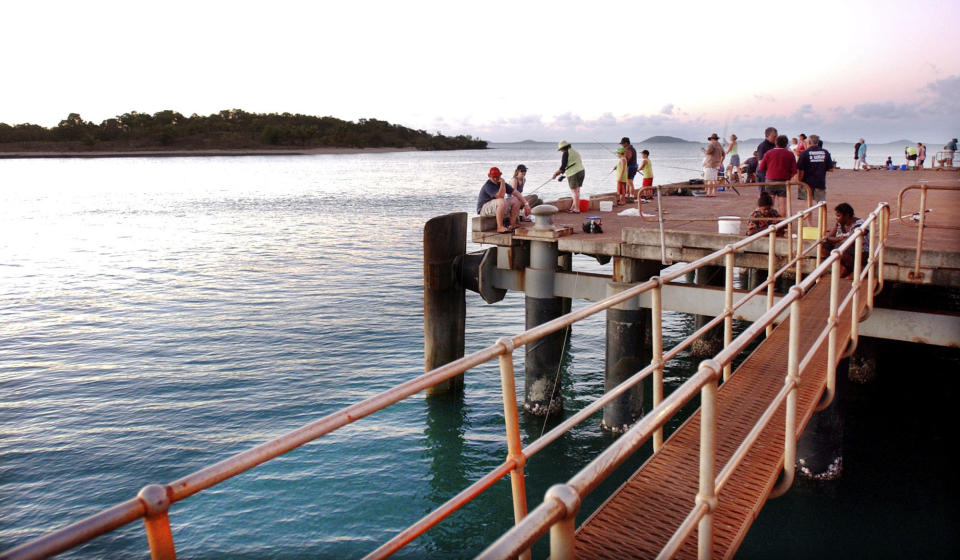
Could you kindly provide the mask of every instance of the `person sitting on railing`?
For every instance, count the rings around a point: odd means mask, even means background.
[[[843,244],[856,228],[863,225],[863,220],[855,216],[852,206],[845,202],[835,206],[836,225],[832,233],[825,237],[821,246],[821,254],[825,259],[833,249]],[[842,279],[850,276],[854,266],[855,244],[851,244],[843,253],[840,259],[841,273]],[[863,231],[863,239],[861,253],[861,263],[865,263],[869,252],[869,227]]]
[[[750,218],[755,218],[749,221],[746,234],[748,236],[755,234],[767,228],[781,217],[777,210],[773,208],[773,201],[771,197],[766,191],[760,194],[757,204],[757,208],[751,213]],[[786,230],[783,228],[777,230],[777,236],[784,236]],[[767,218],[769,219],[755,219],[757,218]],[[768,218],[775,218],[774,220]]]

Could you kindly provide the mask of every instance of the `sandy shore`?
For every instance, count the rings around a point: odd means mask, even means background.
[[[300,155],[343,154],[378,153],[416,151],[416,148],[360,148],[321,147],[305,149],[241,149],[235,150],[221,149],[199,150],[153,150],[131,151],[88,151],[82,152],[70,151],[56,152],[52,151],[22,152],[0,152],[0,159],[39,158],[108,158],[131,157],[199,157],[224,156]]]

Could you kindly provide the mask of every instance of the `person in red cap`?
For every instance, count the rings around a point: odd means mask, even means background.
[[[510,233],[517,227],[517,217],[522,205],[520,196],[507,196],[514,193],[514,189],[504,181],[499,167],[491,167],[488,175],[488,179],[481,188],[478,198],[477,213],[481,216],[496,216],[497,233]],[[509,226],[504,226],[504,218],[509,209]]]

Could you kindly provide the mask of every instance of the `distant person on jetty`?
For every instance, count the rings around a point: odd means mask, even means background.
[[[628,171],[627,170],[628,165],[624,147],[618,147],[617,150],[618,161],[614,168],[616,180],[617,206],[622,206],[626,203]]]
[[[803,132],[798,135],[799,139],[797,153],[798,157],[802,152],[806,150],[809,145],[808,138]]]
[[[754,151],[752,156],[746,159],[741,168],[741,176],[746,177],[746,182],[750,183],[758,181],[757,175],[757,171],[759,163],[757,155],[757,151]]]
[[[870,170],[866,163],[867,149],[867,145],[864,139],[861,137],[859,146],[857,152],[857,164],[859,169]]]
[[[838,247],[852,234],[854,229],[863,225],[863,220],[855,216],[852,206],[845,202],[835,206],[836,225],[832,233],[827,235],[821,248],[821,255],[826,258],[832,250]],[[846,278],[851,274],[854,265],[855,245],[851,244],[849,248],[845,250],[840,259],[841,269],[841,277]],[[863,238],[861,256],[861,263],[865,262],[869,252],[869,227],[863,231]]]
[[[884,165],[887,169],[893,169],[894,165],[892,161],[892,156],[888,156],[888,157]]]
[[[766,192],[762,192],[759,196],[756,209],[752,212],[750,216],[754,220],[749,221],[746,233],[747,236],[753,235],[765,229],[779,218],[783,217],[773,207],[773,202],[771,196]],[[784,227],[777,231],[777,236],[784,236],[786,231]]]
[[[940,166],[943,167],[948,166],[952,166],[956,150],[957,150],[958,138],[954,138],[943,147],[944,153],[940,161]]]
[[[917,168],[923,168],[924,162],[926,158],[926,146],[918,141],[917,146],[918,153],[917,164]]]
[[[819,135],[812,134],[807,141],[808,145],[806,150],[802,151],[797,162],[797,172],[798,180],[805,182],[812,191],[813,200],[817,202],[826,201],[826,174],[835,167],[830,153],[818,145]],[[807,200],[807,190],[801,186],[798,189],[798,199]],[[812,226],[812,214],[807,214],[807,224]]]
[[[639,168],[642,175],[641,203],[650,202],[655,198],[655,192],[653,186],[653,180],[654,176],[648,150],[641,151],[642,157]]]
[[[527,168],[524,164],[519,164],[515,170],[512,178],[510,184],[513,188],[515,192],[514,197],[518,197],[521,204],[521,211],[518,217],[519,222],[528,219],[534,201],[538,198],[535,193],[528,198],[522,194],[525,183]]]
[[[729,139],[730,143],[725,153],[730,156],[730,159],[726,169],[727,180],[732,182],[735,174],[739,176],[740,160],[738,152],[739,145],[738,147],[737,136],[732,133]]]
[[[854,151],[853,149],[854,155],[854,162],[853,169],[855,170],[859,169],[859,150],[861,143],[857,142],[854,147]]]
[[[793,153],[795,157],[799,157],[799,144],[798,139],[795,137],[790,140],[789,150]]]
[[[905,150],[905,158],[908,168],[915,167],[917,158],[918,156],[916,148],[910,146],[906,146],[904,152]]]
[[[724,153],[723,149],[719,142],[719,136],[714,132],[708,139],[709,143],[706,148],[701,147],[701,150],[705,155],[702,166],[707,197],[716,197],[718,169],[721,165]]]
[[[760,161],[758,171],[764,173],[766,182],[788,182],[797,172],[797,161],[792,152],[787,149],[788,138],[784,135],[779,135],[776,140],[776,147],[766,153]],[[777,208],[781,215],[786,216],[786,185],[777,185],[775,186],[765,186],[765,191],[773,195],[776,202]]]
[[[507,197],[514,193],[514,189],[503,180],[499,167],[492,167],[489,171],[487,180],[481,188],[478,198],[477,213],[481,216],[496,216],[497,233],[511,233],[517,226],[517,218],[521,207],[520,200],[522,195]],[[504,219],[508,211],[509,204],[509,226],[504,226]]]
[[[760,142],[756,150],[756,156],[758,161],[762,161],[766,153],[776,147],[776,140],[778,136],[778,132],[776,128],[772,127],[765,128],[764,136],[764,140]],[[764,182],[766,178],[764,171],[760,170],[758,165],[757,175],[756,180],[759,182]],[[764,192],[764,187],[760,186],[758,191]]]
[[[620,144],[625,149],[625,153],[627,160],[627,200],[635,199],[636,193],[634,179],[638,171],[638,158],[636,149],[631,144],[629,137],[622,137]]]
[[[564,140],[559,142],[557,150],[562,152],[562,156],[560,168],[552,174],[552,178],[555,178],[562,174],[565,175],[570,189],[572,193],[573,201],[572,207],[567,211],[571,213],[579,213],[580,187],[581,189],[585,176],[585,171],[580,154],[572,148],[569,142]]]

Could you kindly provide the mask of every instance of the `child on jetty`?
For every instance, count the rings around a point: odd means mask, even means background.
[[[617,148],[618,162],[614,168],[616,172],[617,192],[617,206],[621,206],[625,204],[625,199],[627,194],[628,172],[628,161],[623,147]]]
[[[759,197],[757,204],[758,207],[751,213],[750,218],[781,218],[780,214],[773,207],[773,201],[770,195],[766,192],[762,192]],[[776,220],[755,219],[748,222],[748,226],[746,234],[748,236],[755,234],[765,229]],[[783,236],[786,230],[782,228],[777,231],[777,236]]]
[[[639,165],[638,169],[642,176],[641,203],[650,202],[652,201],[654,197],[652,164],[649,158],[649,150],[641,150],[642,159]]]

